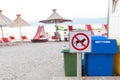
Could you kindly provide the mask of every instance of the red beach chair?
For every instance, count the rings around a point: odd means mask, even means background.
[[[92,35],[96,35],[95,34],[93,30],[91,25],[90,24],[86,24],[86,29],[91,31]]]
[[[3,45],[10,45],[10,42],[8,38],[1,38]]]
[[[108,25],[106,24],[102,24],[102,29],[103,27],[104,33],[102,35],[107,37],[108,27]]]
[[[22,41],[27,40],[28,40],[27,36],[21,36]]]
[[[69,31],[72,31],[73,30],[73,26],[69,25],[68,28]]]
[[[51,36],[52,41],[55,41],[56,39],[56,37],[55,36]]]
[[[13,36],[9,36],[10,41],[16,41],[16,38]]]

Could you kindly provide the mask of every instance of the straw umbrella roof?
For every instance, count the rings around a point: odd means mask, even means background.
[[[28,22],[21,18],[21,14],[17,14],[16,16],[17,16],[15,20],[8,26],[13,27],[17,27],[26,26],[30,26],[30,24]]]
[[[54,12],[48,17],[48,21],[50,19],[63,19],[63,17],[56,12],[56,9],[51,10]]]
[[[21,27],[24,26],[30,26],[30,24],[28,22],[21,18],[21,14],[17,14],[16,16],[17,16],[15,20],[8,26],[13,27],[19,27],[20,29],[20,38],[22,35]]]
[[[12,20],[2,14],[2,10],[0,10],[0,25],[2,37],[4,37],[3,28],[2,27],[3,25],[7,25],[11,23],[12,21]]]
[[[67,22],[71,22],[73,20],[63,18],[63,17],[56,12],[56,9],[53,9],[53,13],[46,19],[48,20],[42,20],[38,22],[40,22],[48,24],[53,23],[60,23]]]
[[[6,25],[11,23],[12,21],[12,20],[2,14],[2,10],[0,10],[0,25]]]
[[[117,6],[118,0],[113,0],[113,12],[115,12],[116,6]]]

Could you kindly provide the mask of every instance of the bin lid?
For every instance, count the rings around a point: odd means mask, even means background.
[[[92,36],[92,40],[104,40],[108,38],[104,36],[98,36],[100,35],[96,36]]]
[[[64,48],[63,53],[72,53],[68,50],[70,49],[65,49]]]
[[[118,49],[117,42],[115,39],[107,39],[105,40],[92,40],[92,53],[101,54],[101,53],[104,54],[114,54],[118,53]]]

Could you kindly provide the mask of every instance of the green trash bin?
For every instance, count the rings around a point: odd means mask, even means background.
[[[77,54],[75,53],[70,53],[68,49],[64,49],[66,50],[63,50],[64,54],[64,66],[65,76],[76,76],[77,74],[77,59],[76,61],[77,57]]]

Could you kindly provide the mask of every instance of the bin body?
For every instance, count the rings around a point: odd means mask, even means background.
[[[108,55],[100,54],[91,54],[87,53],[86,55],[87,57],[87,61],[86,66],[87,64],[86,69],[86,71],[88,76],[112,76],[113,70],[113,66],[114,56],[112,54]]]
[[[114,59],[114,74],[119,75],[120,75],[120,40],[118,43],[118,54],[115,54]]]
[[[87,75],[90,76],[112,76],[113,72],[114,56],[114,54],[118,51],[117,46],[116,40],[113,40],[108,39],[104,40],[92,40],[92,52],[90,53],[85,53],[85,70]]]
[[[77,59],[76,61],[77,57],[77,54],[75,53],[69,53],[69,50],[64,50],[64,66],[65,76],[76,76],[77,74]]]

